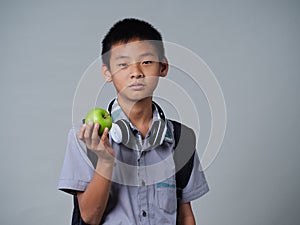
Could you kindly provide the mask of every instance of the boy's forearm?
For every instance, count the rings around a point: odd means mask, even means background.
[[[99,224],[101,220],[104,211],[106,207],[109,195],[111,183],[111,180],[110,180],[113,169],[113,164],[105,164],[98,160],[97,166],[95,170],[94,175],[90,183],[85,191],[81,193],[78,193],[78,199],[81,216],[84,221],[89,224]]]
[[[192,209],[190,203],[183,203],[178,205],[177,225],[194,225],[196,224]]]
[[[195,221],[194,216],[189,216],[191,217],[186,217],[179,219],[178,218],[177,225],[196,225]]]

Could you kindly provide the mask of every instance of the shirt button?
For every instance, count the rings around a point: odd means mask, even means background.
[[[143,179],[141,183],[143,187],[144,185],[145,187],[145,181]]]
[[[145,217],[147,216],[147,212],[143,210],[142,212],[142,216]]]

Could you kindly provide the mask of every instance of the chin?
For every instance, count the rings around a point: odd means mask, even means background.
[[[134,102],[138,102],[146,99],[150,97],[151,99],[152,97],[152,95],[148,95],[134,96],[126,96],[121,95],[117,96],[120,97],[127,100],[127,101]]]

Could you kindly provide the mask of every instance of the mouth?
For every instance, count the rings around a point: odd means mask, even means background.
[[[139,90],[144,88],[145,86],[145,84],[141,83],[132,83],[134,84],[130,84],[129,87],[130,88],[134,90]]]

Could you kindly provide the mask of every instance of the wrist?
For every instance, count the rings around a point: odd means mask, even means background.
[[[112,160],[108,160],[110,161],[98,159],[96,169],[95,167],[95,172],[96,172],[103,177],[110,180],[111,178],[114,166],[114,161]]]

